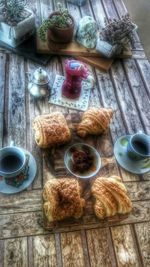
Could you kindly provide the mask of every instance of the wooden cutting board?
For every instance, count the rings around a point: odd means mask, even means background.
[[[112,59],[99,58],[95,57],[87,57],[77,56],[76,58],[86,63],[91,65],[92,66],[97,68],[103,71],[108,71],[110,68],[114,60]]]
[[[52,42],[48,44],[47,42],[44,42],[39,39],[38,34],[37,37],[37,53],[43,54],[48,53],[58,55],[66,55],[73,56],[79,59],[88,64],[92,65],[92,66],[104,71],[108,71],[112,64],[114,60],[115,59],[109,59],[105,58],[99,53],[94,49],[89,49],[75,42],[72,42],[68,44],[57,44]],[[132,56],[132,53],[130,48],[127,48],[121,56],[120,54],[120,58],[128,58]]]
[[[97,145],[97,149],[101,156],[102,164],[101,168],[96,177],[100,176],[107,177],[114,175],[119,175],[118,166],[117,168],[116,162],[112,154],[112,148],[110,144],[109,134],[108,133],[98,136],[89,136],[84,139],[78,136],[76,132],[76,128],[78,124],[81,120],[81,114],[77,113],[70,113],[68,114],[64,114],[71,132],[72,138],[69,144],[56,147],[52,149],[44,149],[44,161],[45,171],[44,182],[50,179],[58,179],[70,177],[75,178],[70,174],[69,174],[65,167],[64,162],[64,156],[65,152],[70,145],[77,143],[86,143],[93,146]],[[64,231],[69,228],[70,229],[74,229],[74,227],[78,228],[79,226],[83,229],[89,228],[91,224],[97,225],[101,225],[104,227],[109,225],[109,219],[111,223],[112,222],[117,223],[125,219],[129,216],[129,220],[132,219],[132,215],[116,215],[112,217],[103,220],[99,220],[95,215],[93,206],[94,202],[91,193],[91,186],[95,179],[95,176],[91,179],[78,179],[79,182],[82,189],[82,196],[86,200],[86,204],[82,218],[78,219],[71,218],[56,222],[52,223],[48,222],[48,221],[43,211],[43,218],[40,224],[47,230],[52,231],[57,229],[63,228]],[[107,157],[105,157],[105,151],[107,148]]]
[[[37,52],[40,53],[48,53],[60,55],[67,55],[76,56],[80,56],[85,57],[83,56],[90,57],[95,57],[102,58],[103,56],[94,49],[90,49],[85,47],[74,41],[70,42],[72,43],[65,44],[55,43],[51,41],[52,42],[44,42],[37,36]],[[128,47],[123,53],[118,56],[118,58],[127,58],[132,56],[132,53],[130,48]]]

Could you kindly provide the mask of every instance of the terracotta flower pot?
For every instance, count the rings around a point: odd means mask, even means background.
[[[69,14],[69,16],[72,22],[72,24],[71,24],[66,28],[62,28],[54,26],[53,26],[47,30],[47,40],[50,41],[56,42],[59,43],[67,43],[71,41],[73,37],[74,31],[74,21],[73,17]],[[59,12],[54,12],[48,17],[50,18],[54,15],[59,15]]]

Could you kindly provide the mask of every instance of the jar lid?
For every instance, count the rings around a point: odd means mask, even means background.
[[[49,82],[49,78],[47,72],[40,67],[39,69],[38,67],[37,71],[36,69],[33,75],[33,83],[40,85],[44,85],[48,83]]]

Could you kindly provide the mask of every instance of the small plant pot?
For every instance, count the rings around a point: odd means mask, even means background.
[[[1,41],[13,47],[16,47],[26,40],[34,33],[35,29],[35,17],[32,11],[28,9],[25,9],[29,14],[30,15],[20,22],[15,26],[8,25],[6,22],[0,22],[0,41]]]
[[[54,41],[52,42],[63,43],[67,43],[71,42],[72,38],[73,40],[74,28],[74,20],[72,16],[70,15],[69,15],[72,22],[69,27],[65,28],[61,28],[59,27],[53,26],[47,30],[47,41],[49,42]],[[48,17],[50,18],[54,15],[59,15],[59,12],[54,12]]]
[[[119,42],[113,45],[106,41],[99,38],[97,39],[96,50],[98,52],[104,56],[105,57],[110,58],[114,58],[123,52],[124,48],[128,46],[130,42],[129,33],[127,36],[126,33],[121,33],[123,34],[120,34]],[[130,33],[130,34],[134,34],[135,33],[137,29],[137,25],[133,24],[134,27]]]

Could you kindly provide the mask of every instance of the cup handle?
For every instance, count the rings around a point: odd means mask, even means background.
[[[11,139],[10,146],[14,146],[15,144],[13,140],[12,141]]]

